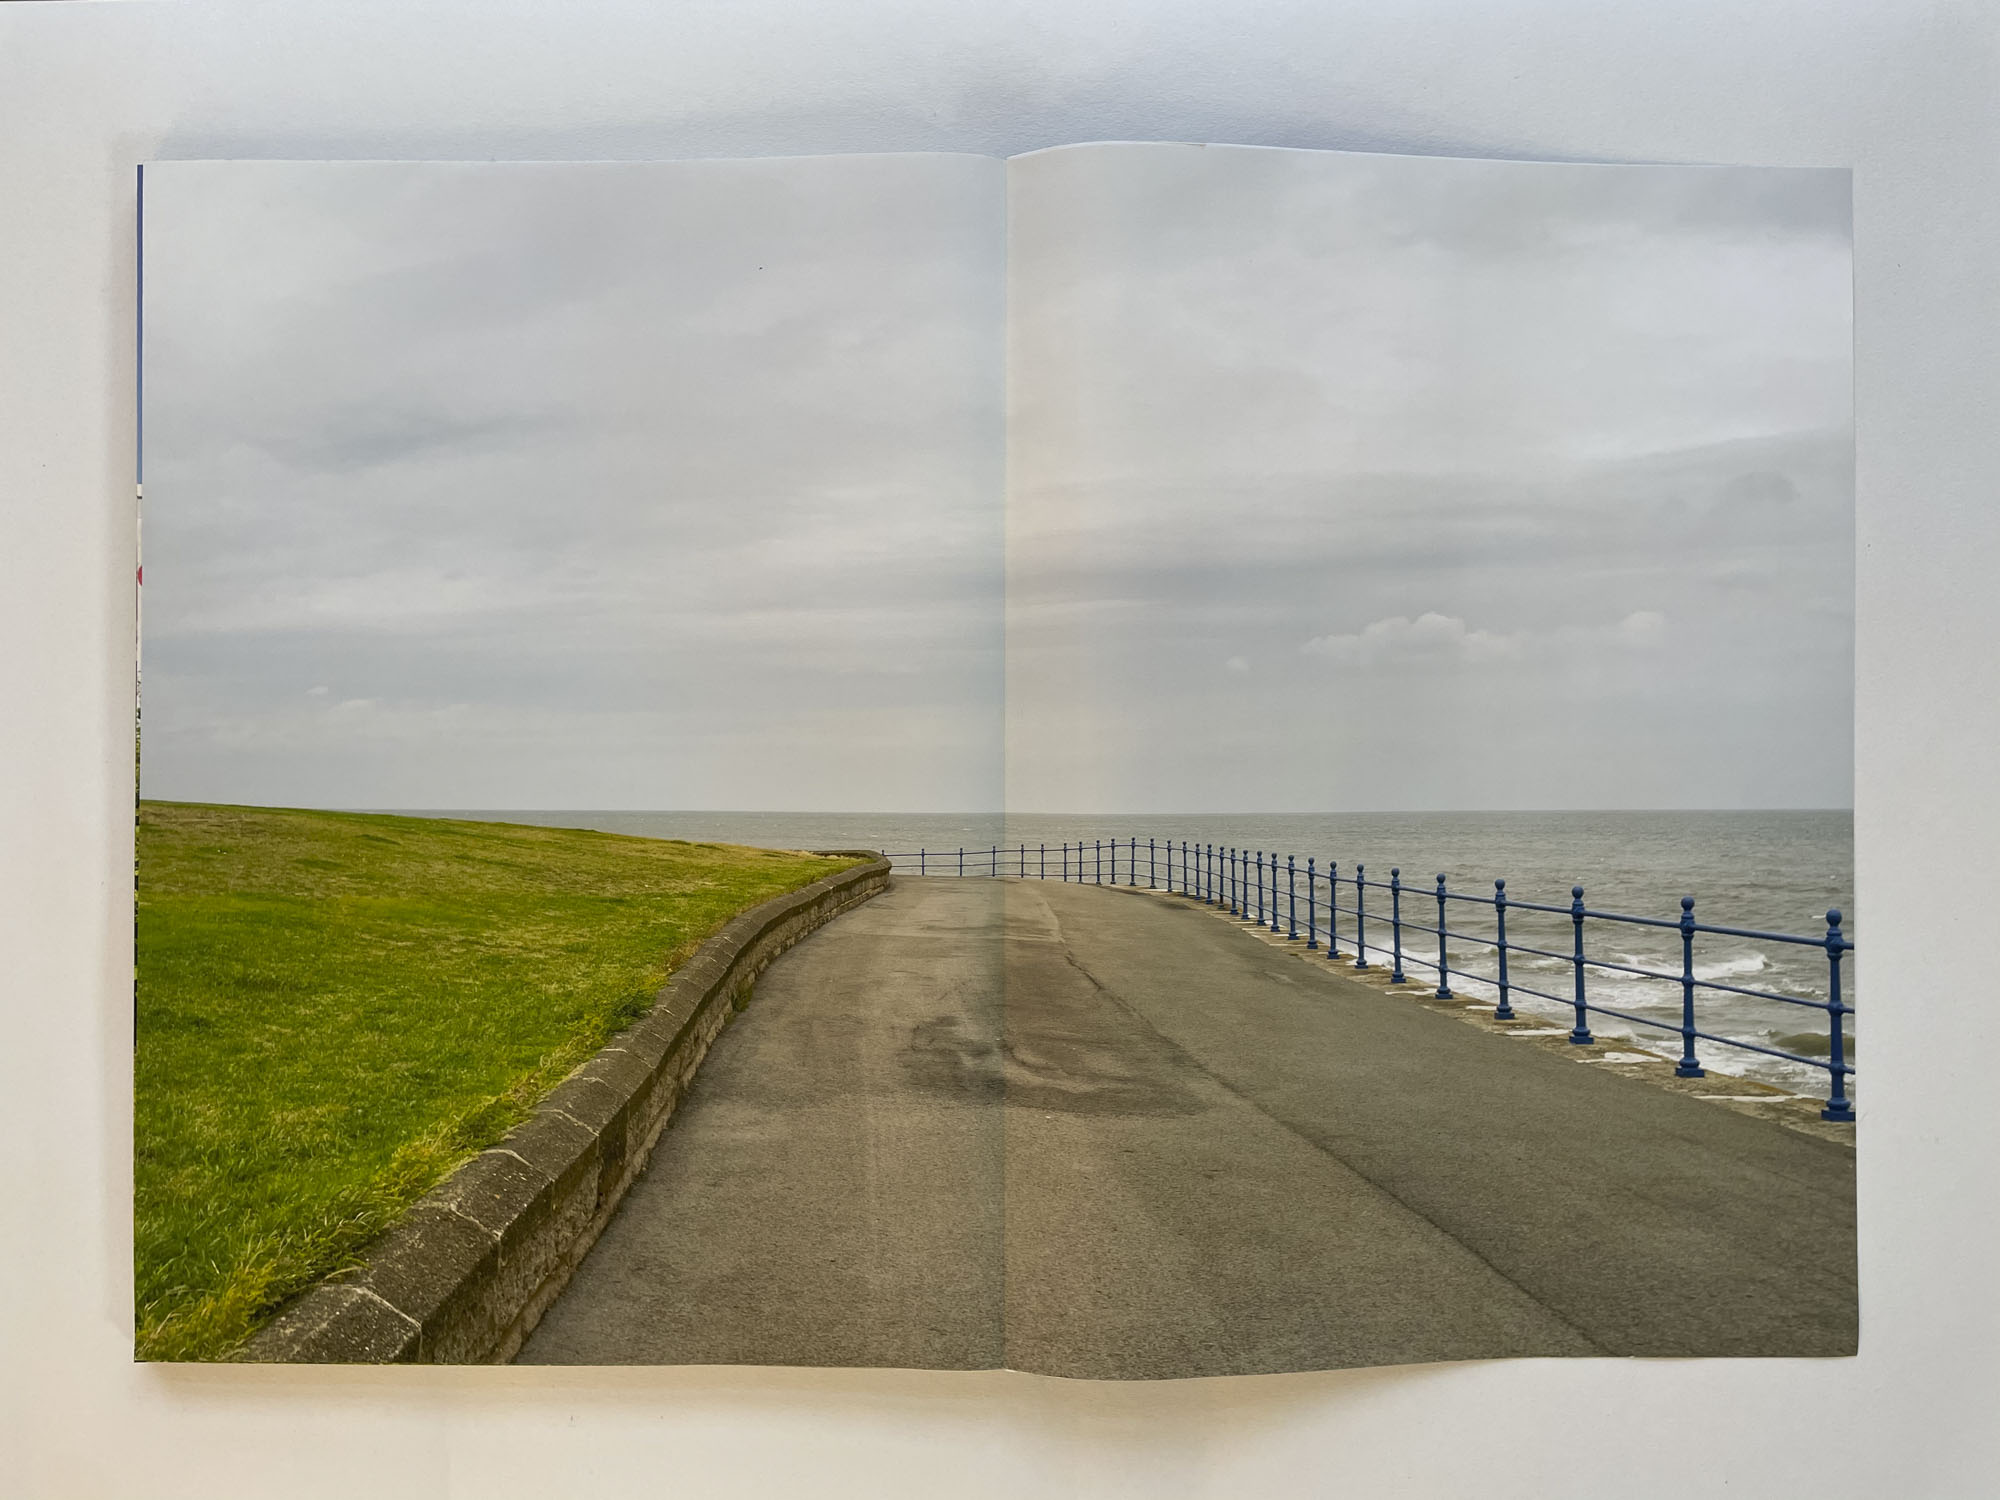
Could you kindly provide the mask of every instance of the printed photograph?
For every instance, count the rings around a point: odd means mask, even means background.
[[[1543,1356],[1840,1357],[1857,1349],[1851,180],[1845,170],[1484,161],[1225,146],[1111,144],[996,158],[933,154],[623,163],[161,162],[142,171],[142,429],[134,1106],[134,1356],[142,1361],[887,1366],[1146,1380]]]

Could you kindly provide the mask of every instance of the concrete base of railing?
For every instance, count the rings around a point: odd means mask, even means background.
[[[246,1344],[236,1357],[248,1361],[326,1363],[502,1363],[512,1357],[605,1227],[674,1111],[713,1039],[748,998],[754,979],[772,959],[828,920],[886,888],[891,868],[871,851],[828,851],[865,857],[870,861],[747,911],[706,942],[662,989],[651,1012],[570,1075],[504,1140],[461,1167],[417,1204],[369,1250],[363,1267],[335,1276],[304,1294]]]

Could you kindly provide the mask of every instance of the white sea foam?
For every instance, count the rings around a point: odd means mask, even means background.
[[[1693,972],[1697,980],[1728,981],[1765,972],[1771,968],[1770,962],[1762,952],[1753,952],[1695,964]]]

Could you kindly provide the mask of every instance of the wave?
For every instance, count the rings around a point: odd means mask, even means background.
[[[1772,966],[1765,954],[1753,952],[1694,964],[1694,975],[1698,980],[1723,981],[1744,977],[1768,971]]]

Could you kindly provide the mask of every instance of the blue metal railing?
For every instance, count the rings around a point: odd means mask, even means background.
[[[1442,872],[1427,895],[1435,900],[1435,961],[1408,950],[1400,868],[1391,868],[1389,881],[1369,880],[1361,863],[1343,878],[1337,862],[1308,857],[1303,874],[1306,891],[1305,947],[1363,970],[1373,968],[1370,953],[1390,959],[1390,984],[1408,983],[1407,965],[1435,973],[1435,998],[1453,999],[1453,974],[1497,989],[1496,1019],[1514,1019],[1513,997],[1523,994],[1564,1007],[1572,1017],[1568,1041],[1592,1046],[1592,1014],[1680,1036],[1677,1076],[1705,1077],[1695,1045],[1703,1041],[1818,1069],[1828,1073],[1827,1121],[1853,1121],[1845,1019],[1856,1012],[1843,1001],[1843,962],[1854,949],[1838,908],[1827,910],[1825,934],[1806,936],[1703,923],[1694,919],[1694,897],[1682,896],[1678,918],[1645,917],[1588,908],[1581,885],[1572,887],[1568,904],[1542,904],[1508,896],[1505,879],[1495,879],[1491,897],[1451,891]],[[1271,932],[1299,941],[1297,857],[1284,856],[1282,887],[1278,854],[1196,842],[1129,838],[1060,844],[1054,852],[1045,844],[884,853],[894,868],[908,873],[1119,884],[1121,852],[1126,887],[1137,887],[1143,853],[1147,888],[1166,891],[1231,913]],[[1697,976],[1694,943],[1702,935],[1823,950],[1828,972],[1827,999],[1819,1000]],[[1702,1029],[1696,1019],[1697,991],[1720,992],[1819,1011],[1827,1017],[1828,1058],[1823,1059]],[[1590,955],[1586,948],[1586,922],[1674,931],[1681,941],[1679,973]],[[1673,1024],[1599,1003],[1589,996],[1588,974],[1606,971],[1679,986],[1680,1022]],[[1566,921],[1572,938],[1565,952],[1508,939],[1508,915],[1523,912]],[[1562,996],[1524,985],[1509,971],[1510,954],[1561,963],[1569,970],[1570,993]],[[1453,966],[1448,944],[1453,939],[1493,951],[1496,971],[1492,976]],[[1368,891],[1387,893],[1390,941],[1387,947],[1368,941]],[[1452,929],[1451,903],[1493,911],[1492,935]],[[1341,917],[1353,917],[1353,943],[1347,952],[1341,948]]]

